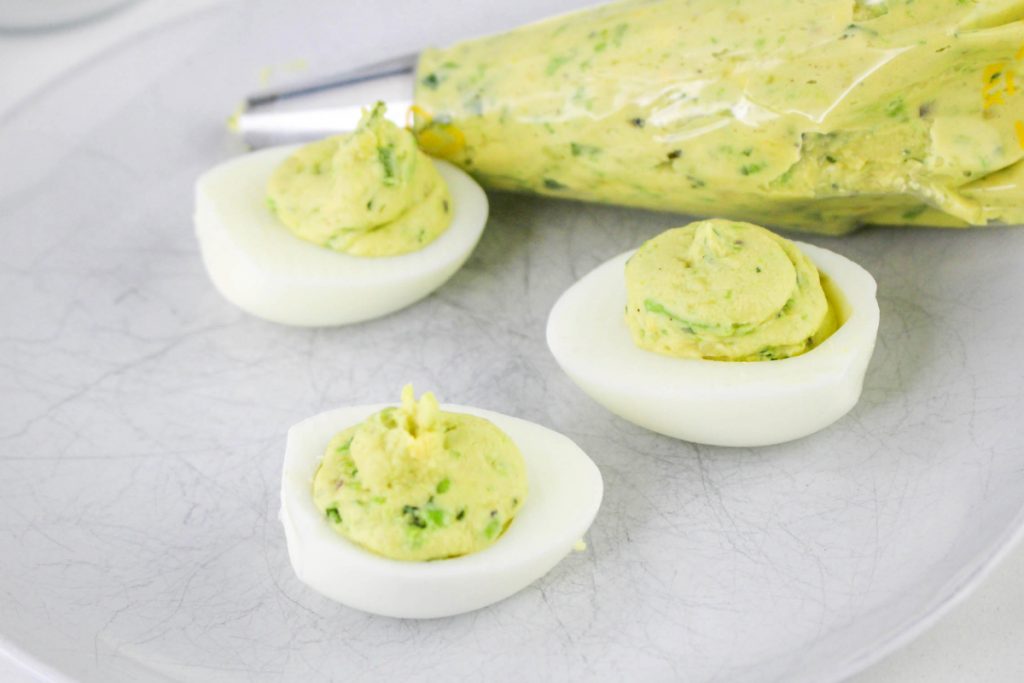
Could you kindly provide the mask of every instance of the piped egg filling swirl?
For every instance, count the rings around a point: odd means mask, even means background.
[[[712,218],[669,230],[644,243],[626,264],[625,273],[628,300],[625,317],[634,342],[640,348],[671,356],[728,361],[774,360],[799,355],[817,346],[838,328],[835,306],[830,305],[817,268],[793,243],[761,227],[747,223]]]

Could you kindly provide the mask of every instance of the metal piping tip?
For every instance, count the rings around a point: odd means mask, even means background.
[[[327,77],[292,85],[284,89],[263,91],[249,95],[229,121],[229,129],[238,134],[248,146],[255,149],[275,145],[308,141],[351,130],[357,125],[363,108],[379,100],[387,102],[387,118],[399,125],[405,125],[413,88],[413,76],[418,55],[411,54],[368,65]]]
[[[358,123],[364,109],[371,101],[363,105],[353,105],[338,107],[289,111],[267,111],[243,112],[233,116],[229,127],[240,135],[247,145],[254,149],[277,145],[303,142],[319,139],[354,129]],[[404,126],[412,102],[408,100],[392,101],[387,101],[386,118],[400,126]]]
[[[419,54],[413,53],[404,55],[325,77],[293,85],[283,90],[269,90],[249,95],[245,101],[246,110],[251,110],[280,102],[284,100],[302,97],[329,90],[337,90],[361,83],[414,73]]]

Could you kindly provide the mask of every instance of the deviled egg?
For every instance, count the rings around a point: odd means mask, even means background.
[[[343,325],[383,316],[422,299],[447,281],[466,261],[482,234],[488,213],[487,196],[473,179],[451,164],[429,158],[417,148],[411,134],[388,121],[381,103],[367,112],[354,132],[305,145],[269,148],[224,162],[203,174],[196,184],[195,227],[204,264],[214,285],[226,299],[251,314],[278,323],[305,326]]]
[[[583,277],[562,295],[549,314],[546,342],[560,366],[581,389],[610,411],[638,425],[669,436],[693,442],[727,446],[761,446],[793,440],[822,429],[846,414],[857,403],[877,334],[879,315],[874,278],[859,265],[826,249],[784,239],[756,225],[712,219],[662,233],[638,249],[615,256]]]
[[[299,579],[323,595],[362,611],[402,618],[442,617],[478,609],[514,594],[549,571],[579,542],[595,517],[603,494],[602,476],[587,455],[566,437],[533,423],[488,411],[460,406],[440,406],[430,392],[417,399],[407,385],[399,405],[360,406],[329,411],[300,422],[289,430],[282,480],[281,513],[291,563]]]

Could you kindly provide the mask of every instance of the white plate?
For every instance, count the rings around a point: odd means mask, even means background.
[[[205,278],[191,231],[191,187],[199,172],[238,151],[218,125],[245,91],[257,88],[259,68],[303,56],[337,65],[456,37],[450,15],[441,10],[411,25],[330,3],[309,14],[266,2],[248,2],[139,37],[50,87],[0,123],[0,619],[5,645],[83,681],[250,681],[480,677],[496,680],[632,677],[653,679],[829,681],[845,677],[911,637],[969,588],[1019,531],[1024,503],[1022,359],[1016,351],[1024,340],[1024,230],[874,230],[843,239],[806,238],[863,264],[878,279],[882,321],[878,344],[859,406],[828,430],[792,444],[750,451],[695,447],[646,432],[609,415],[574,387],[544,348],[544,321],[554,300],[579,275],[684,218],[495,194],[489,228],[468,265],[432,297],[387,319],[338,330],[296,330],[254,320],[223,301]],[[607,493],[583,554],[573,554],[532,587],[493,607],[463,617],[412,623],[364,615],[312,594],[291,574],[277,517],[280,456],[287,426],[326,407],[388,400],[408,380],[447,399],[523,417],[562,431],[587,451],[603,471]]]

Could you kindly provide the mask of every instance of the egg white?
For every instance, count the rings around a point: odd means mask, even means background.
[[[670,357],[638,348],[633,342],[623,315],[627,300],[624,276],[625,263],[635,250],[618,255],[587,274],[564,292],[549,314],[546,336],[549,349],[568,376],[588,395],[616,415],[655,432],[691,442],[727,446],[762,446],[793,440],[823,429],[847,413],[859,399],[866,369],[873,351],[879,323],[876,283],[866,270],[841,255],[809,244],[795,242],[842,294],[848,318],[832,336],[803,355],[773,361],[735,362]]]
[[[358,322],[386,315],[422,299],[447,281],[468,258],[482,234],[489,212],[485,193],[469,175],[445,161],[432,160],[451,191],[453,216],[448,230],[421,250],[393,257],[355,257],[310,243],[292,235],[266,207],[266,185],[275,168],[300,146],[292,145],[265,149],[229,160],[205,172],[196,183],[195,227],[205,268],[217,289],[227,300],[251,314],[281,324],[304,326],[333,326]]]
[[[359,610],[398,618],[435,618],[472,611],[509,597],[548,572],[573,549],[589,528],[600,506],[604,488],[600,472],[590,458],[567,437],[531,422],[493,412],[457,405],[441,406],[444,411],[474,414],[489,420],[513,438],[525,460],[529,487],[527,499],[506,532],[489,548],[463,557],[426,562],[395,561],[372,553],[351,542],[333,530],[312,500],[312,482],[329,441],[337,432],[388,406],[384,404],[336,409],[306,419],[289,429],[282,477],[281,516],[292,567],[300,580],[324,596]]]

